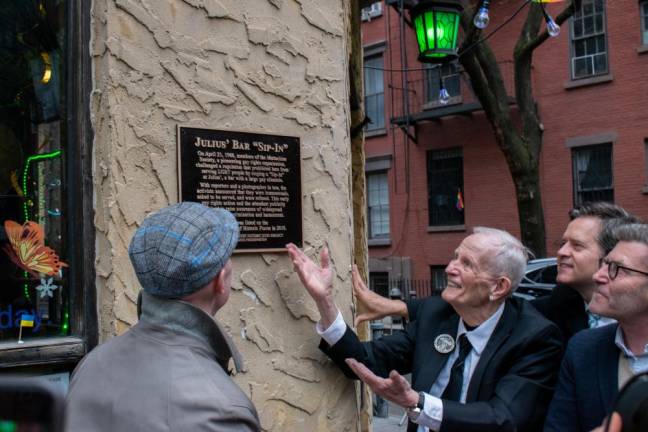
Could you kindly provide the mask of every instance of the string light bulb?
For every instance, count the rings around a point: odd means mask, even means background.
[[[450,95],[448,91],[443,87],[442,86],[439,92],[439,97],[438,102],[442,105],[446,105],[449,103],[450,99]]]
[[[439,104],[443,105],[447,105],[449,103],[450,99],[450,95],[443,83],[443,80],[441,75],[441,71],[440,69],[438,70],[439,76],[439,95],[438,100]]]
[[[483,0],[478,11],[473,20],[475,26],[480,29],[484,29],[488,26],[489,20],[489,6],[490,0]]]
[[[560,27],[546,11],[542,6],[542,10],[546,23],[546,27],[548,34],[552,37],[557,37],[560,33]]]

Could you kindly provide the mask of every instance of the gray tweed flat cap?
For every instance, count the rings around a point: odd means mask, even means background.
[[[239,233],[238,223],[233,215],[225,209],[208,207],[201,204],[190,202],[183,202],[162,209],[146,217],[142,224],[135,233],[129,248],[129,255],[139,281],[146,293],[165,298],[181,298],[193,293],[208,284],[222,269],[230,257],[238,241]]]

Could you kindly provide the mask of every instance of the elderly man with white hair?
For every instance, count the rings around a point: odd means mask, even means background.
[[[448,284],[441,297],[422,304],[417,321],[411,323],[406,330],[375,341],[362,343],[344,321],[333,299],[333,280],[327,249],[320,253],[320,267],[294,245],[287,246],[296,271],[308,292],[317,304],[321,318],[315,329],[322,339],[320,347],[350,378],[359,378],[370,386],[375,393],[405,408],[410,420],[407,431],[535,431],[541,429],[556,378],[561,355],[560,333],[557,327],[545,319],[530,305],[511,296],[522,277],[527,258],[527,251],[520,242],[505,231],[489,228],[475,228],[474,232],[462,241],[446,269]],[[353,284],[363,284],[358,272],[353,268]],[[411,385],[401,374],[412,373]]]

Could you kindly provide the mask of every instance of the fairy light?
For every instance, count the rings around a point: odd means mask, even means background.
[[[64,314],[64,317],[63,322],[61,328],[61,333],[62,335],[66,335],[68,334],[69,324],[69,312],[67,309]]]
[[[29,219],[29,215],[28,206],[32,201],[26,197],[28,197],[27,179],[30,165],[32,161],[44,160],[59,157],[62,153],[61,149],[48,153],[34,155],[27,158],[23,172],[22,179],[22,189],[25,199],[23,203],[24,221],[26,223]],[[29,286],[26,281],[23,285],[24,296],[30,302]],[[28,277],[28,272],[24,271],[23,275],[26,280]]]
[[[31,156],[27,158],[23,172],[22,179],[22,186],[23,192],[26,198],[28,196],[27,179],[30,165],[32,161],[36,161],[41,160],[50,159],[58,157],[62,154],[62,150],[58,150],[48,153],[40,154]],[[28,204],[32,200],[25,199],[23,206],[24,216],[24,220],[26,223],[29,219]]]

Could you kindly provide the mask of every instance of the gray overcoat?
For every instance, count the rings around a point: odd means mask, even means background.
[[[141,321],[127,332],[97,347],[82,360],[73,374],[67,399],[67,432],[158,431],[260,431],[257,413],[253,404],[227,373],[228,361],[233,357],[237,370],[241,365],[240,356],[229,338],[209,315],[187,303],[162,299],[144,294]]]

